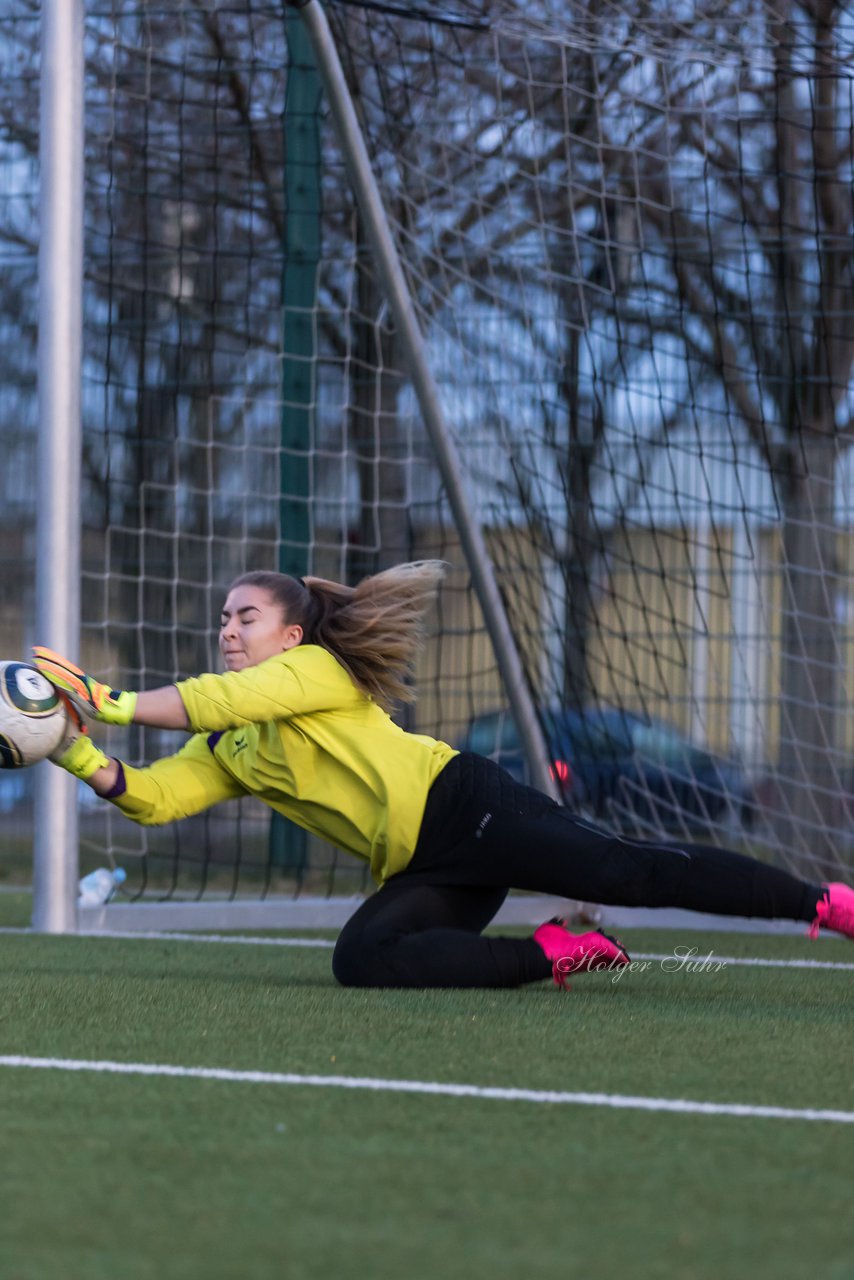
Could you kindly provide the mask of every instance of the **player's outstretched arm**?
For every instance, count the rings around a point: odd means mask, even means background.
[[[182,699],[174,685],[140,693],[114,690],[57,653],[42,646],[33,648],[33,661],[42,673],[86,715],[106,724],[123,725],[133,723],[168,729],[189,729],[189,723]]]
[[[205,737],[193,736],[177,754],[159,760],[144,768],[135,768],[107,756],[90,738],[84,717],[65,694],[61,694],[66,709],[66,733],[50,759],[87,784],[100,796],[111,801],[131,820],[144,825],[160,825],[198,813],[221,801],[245,794],[244,788],[216,760]]]

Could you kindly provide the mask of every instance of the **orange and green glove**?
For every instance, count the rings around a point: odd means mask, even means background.
[[[58,690],[67,695],[79,710],[98,721],[114,725],[126,725],[132,722],[138,696],[135,692],[118,691],[88,675],[74,664],[48,648],[37,646],[32,649],[34,664]]]
[[[109,764],[108,756],[91,740],[81,714],[65,694],[60,693],[66,712],[66,731],[61,741],[48,758],[81,780],[86,781],[102,768]]]

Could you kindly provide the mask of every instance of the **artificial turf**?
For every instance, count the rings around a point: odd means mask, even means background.
[[[680,1115],[587,1107],[186,1079],[146,1078],[1,1067],[0,1074],[3,1143],[0,1272],[4,1279],[180,1277],[525,1277],[548,1272],[575,1279],[607,1273],[636,1277],[851,1277],[854,1244],[850,1207],[854,1185],[854,1125],[760,1118]],[[657,960],[620,977],[586,974],[564,995],[546,983],[518,991],[347,991],[333,984],[327,950],[143,940],[56,938],[0,935],[4,996],[0,1019],[0,1053],[597,1092],[854,1111],[853,970],[665,967]],[[669,953],[675,944],[698,948],[698,958],[757,954],[854,962],[854,948],[839,940],[812,946],[799,939],[635,933],[633,953]]]

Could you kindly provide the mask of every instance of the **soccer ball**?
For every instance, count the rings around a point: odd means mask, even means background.
[[[36,667],[28,663],[16,661],[1,661],[0,666],[0,769],[16,769],[31,765],[43,759],[56,749],[66,731],[66,708],[54,687]]]

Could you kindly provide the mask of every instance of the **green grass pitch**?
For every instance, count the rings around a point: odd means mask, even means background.
[[[357,1277],[427,1280],[533,1277],[707,1280],[817,1276],[847,1280],[854,1274],[854,1124],[653,1112],[474,1098],[0,1067],[2,1126],[0,1273],[4,1280],[100,1280]],[[854,1111],[854,971],[752,968],[667,972],[659,962],[620,977],[584,975],[567,995],[546,984],[510,992],[357,992],[335,987],[326,950],[162,941],[38,937],[7,933],[0,936],[3,980],[0,1054],[447,1082]],[[854,963],[854,946],[834,940],[659,933],[628,937],[635,952],[668,952],[678,943],[720,956],[779,956]],[[9,898],[6,922],[21,912]]]

